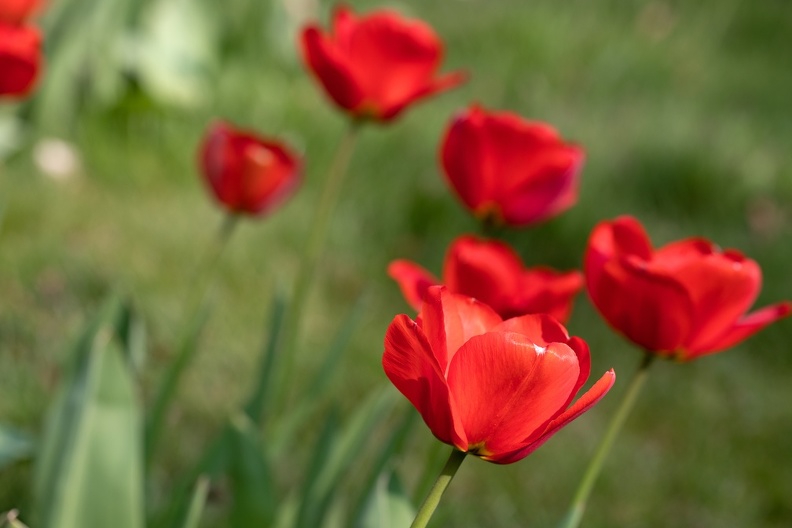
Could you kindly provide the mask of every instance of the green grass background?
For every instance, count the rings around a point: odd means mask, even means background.
[[[578,268],[588,234],[597,221],[627,213],[642,219],[657,244],[697,234],[742,250],[761,264],[765,281],[758,305],[792,298],[792,171],[789,152],[792,141],[792,7],[784,0],[621,1],[605,0],[455,0],[432,2],[413,0],[386,4],[430,23],[446,42],[445,70],[464,68],[471,74],[466,86],[415,107],[391,126],[366,128],[356,151],[306,313],[296,386],[320,364],[319,352],[359,294],[366,295],[367,310],[336,380],[335,400],[347,409],[387,381],[380,367],[384,331],[393,316],[410,310],[384,272],[389,260],[405,257],[439,271],[447,244],[458,234],[478,229],[444,184],[437,163],[438,141],[451,114],[472,102],[550,122],[588,151],[578,206],[542,226],[504,234],[529,263]],[[61,114],[48,113],[44,94],[22,109],[29,122],[26,146],[0,168],[0,192],[4,213],[0,237],[0,420],[36,434],[70,342],[109,291],[129,293],[146,319],[151,345],[140,391],[150,399],[182,326],[181,306],[191,287],[190,276],[221,220],[197,176],[195,149],[205,125],[216,116],[288,139],[306,156],[305,183],[294,199],[268,219],[243,223],[231,244],[202,347],[180,390],[150,493],[164,501],[174,480],[195,458],[248,391],[274,288],[291,282],[327,167],[345,124],[304,70],[294,52],[288,12],[279,2],[231,1],[223,4],[197,1],[213,18],[215,54],[199,102],[181,106],[153,97],[134,75],[124,71],[117,91],[97,90],[104,60],[118,65],[112,46],[93,46],[73,92],[55,99]],[[786,320],[728,352],[688,364],[658,363],[604,469],[583,524],[589,527],[787,527],[792,522],[792,324]],[[581,294],[568,328],[591,344],[594,376],[615,366],[618,383],[602,403],[524,461],[507,467],[467,460],[450,488],[433,525],[459,527],[555,526],[641,355],[608,329]],[[83,170],[66,182],[44,176],[32,161],[32,144],[53,135],[74,143],[83,159]],[[439,466],[445,453],[422,424],[394,464],[412,490],[424,464]],[[0,511],[29,505],[29,463],[0,472]],[[73,20],[60,25],[59,46],[86,30]],[[226,496],[215,495],[207,524],[220,526]],[[311,431],[305,431],[306,442],[293,448],[298,461],[310,447]],[[361,11],[382,5],[368,0],[349,3]],[[326,20],[329,4],[322,3],[316,12]],[[41,93],[59,93],[45,82]]]

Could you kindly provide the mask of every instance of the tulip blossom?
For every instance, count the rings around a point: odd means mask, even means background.
[[[0,96],[23,97],[32,90],[39,72],[41,60],[41,39],[39,31],[32,27],[9,25],[0,21]]]
[[[522,226],[533,224],[549,219],[574,205],[577,199],[580,172],[584,158],[584,151],[578,146],[564,142],[554,128],[544,123],[528,121],[515,114],[507,112],[489,112],[474,105],[453,120],[446,133],[441,148],[441,161],[446,178],[464,204],[480,219],[489,223]]]
[[[737,344],[768,325],[791,313],[792,303],[782,302],[751,313],[746,313],[756,300],[761,287],[761,270],[756,262],[731,249],[724,251],[705,239],[693,238],[671,243],[655,250],[641,224],[633,217],[621,217],[614,220],[600,223],[591,234],[585,258],[585,273],[588,292],[594,304],[609,324],[633,342],[649,351],[686,361],[724,350]]]
[[[303,31],[301,37],[302,52],[307,66],[322,85],[329,96],[339,107],[355,118],[369,118],[382,121],[391,120],[412,103],[438,92],[452,88],[462,82],[465,77],[460,73],[436,76],[443,54],[443,45],[430,26],[419,20],[407,19],[390,10],[379,10],[360,17],[344,6],[335,9],[332,31],[327,33],[315,25],[309,25]]]
[[[590,375],[589,347],[580,338],[570,337],[564,327],[549,315],[527,315],[503,321],[491,308],[472,298],[452,293],[442,285],[429,288],[417,323],[405,315],[396,316],[386,332],[383,365],[386,375],[401,393],[415,406],[434,435],[443,442],[494,463],[506,464],[518,461],[534,451],[564,426],[592,407],[611,387],[616,378],[610,370],[570,407],[573,399]]]
[[[237,129],[228,123],[218,122],[210,126],[204,138],[200,151],[200,161],[204,178],[219,203],[235,214],[262,215],[279,205],[295,190],[300,180],[300,160],[285,144],[274,140],[262,138],[249,131]]]
[[[40,0],[2,0],[0,3],[0,23],[5,23],[11,25],[20,25],[32,16],[38,9],[43,2]]]
[[[419,311],[424,297],[430,286],[442,283],[452,292],[473,297],[490,306],[504,319],[531,313],[546,313],[561,321],[566,321],[571,311],[573,298],[583,287],[583,278],[581,273],[574,271],[564,273],[545,267],[525,268],[518,254],[504,242],[480,240],[472,236],[461,236],[452,243],[445,258],[442,281],[420,266],[407,260],[396,260],[389,265],[388,273],[399,285],[405,297],[414,309]]]

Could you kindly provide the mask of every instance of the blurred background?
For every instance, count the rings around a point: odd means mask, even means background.
[[[46,34],[46,73],[29,102],[0,107],[0,420],[36,435],[61,371],[62,358],[82,325],[111,291],[129,295],[145,318],[150,346],[140,390],[147,401],[173,351],[192,272],[223,218],[197,176],[196,147],[206,124],[218,117],[290,141],[306,156],[305,185],[286,206],[262,221],[244,222],[225,255],[220,282],[198,356],[180,389],[149,495],[166,497],[177,476],[194,461],[249,389],[249,376],[266,329],[271,296],[277,285],[290,285],[325,172],[346,123],[302,67],[296,47],[296,31],[307,18],[327,21],[331,3],[306,0],[53,0],[39,21]],[[439,273],[446,246],[459,234],[479,229],[442,181],[437,160],[438,142],[451,114],[472,102],[549,122],[588,152],[578,206],[540,227],[504,233],[529,265],[545,264],[564,269],[579,268],[587,236],[598,220],[631,213],[643,221],[656,245],[698,234],[743,251],[760,263],[765,277],[758,305],[792,298],[792,67],[792,6],[785,0],[618,1],[612,0],[448,0],[440,3],[414,0],[383,4],[430,23],[447,44],[443,70],[464,69],[471,75],[467,85],[418,105],[389,127],[367,127],[357,147],[308,307],[298,371],[303,378],[314,372],[322,358],[311,353],[324,345],[361,295],[366,312],[335,380],[335,402],[350,411],[363,396],[389,384],[380,365],[385,328],[396,314],[411,312],[384,270],[392,258],[410,258]],[[583,524],[589,527],[784,527],[792,525],[792,323],[784,320],[733,350],[688,364],[657,363],[606,465]],[[436,515],[434,526],[474,527],[554,526],[560,518],[641,354],[609,330],[582,294],[567,327],[591,344],[594,377],[614,366],[620,380],[603,402],[521,463],[501,467],[472,459],[463,466]],[[423,425],[415,427],[395,466],[412,491],[426,462],[439,469],[447,452]],[[30,463],[5,468],[0,475],[0,511],[29,504]],[[203,526],[221,526],[228,497],[218,487]],[[310,450],[316,432],[306,430],[293,450],[298,460]],[[383,6],[382,2],[348,1],[359,12]]]

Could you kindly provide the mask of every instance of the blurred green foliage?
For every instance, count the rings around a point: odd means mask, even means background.
[[[162,505],[251,389],[262,333],[276,284],[291,282],[323,175],[345,125],[299,62],[294,36],[303,16],[326,18],[331,5],[295,0],[151,0],[141,1],[55,0],[41,23],[47,31],[48,70],[35,98],[19,109],[22,148],[0,166],[0,200],[4,213],[0,236],[0,421],[37,437],[71,342],[109,290],[129,293],[146,319],[150,347],[141,380],[143,400],[150,403],[178,339],[191,274],[222,219],[196,176],[195,149],[205,124],[218,116],[291,141],[307,156],[305,186],[291,203],[262,222],[245,222],[228,249],[212,315],[195,362],[179,392],[147,492],[150,506]],[[324,407],[338,406],[345,415],[387,382],[380,368],[383,332],[394,315],[410,310],[383,271],[391,258],[411,258],[438,272],[448,243],[460,233],[478,229],[444,184],[437,165],[437,144],[449,116],[472,101],[550,122],[587,149],[580,204],[562,216],[537,228],[505,233],[529,264],[578,267],[588,233],[598,220],[626,213],[638,215],[658,244],[692,235],[707,236],[725,247],[738,247],[761,263],[766,278],[759,304],[792,297],[792,166],[789,145],[792,140],[792,70],[787,66],[792,45],[792,7],[784,0],[621,1],[409,0],[387,5],[431,23],[446,42],[445,69],[466,68],[472,77],[466,86],[417,106],[390,127],[372,127],[363,133],[310,302],[295,386],[306,387],[322,364],[321,353],[361,292],[371,299]],[[792,466],[788,457],[792,430],[792,324],[785,320],[731,351],[685,365],[657,364],[594,491],[585,526],[683,526],[784,527],[792,524]],[[595,374],[615,366],[620,381],[603,403],[522,462],[505,468],[473,460],[465,463],[436,515],[434,526],[552,526],[561,519],[583,469],[640,355],[610,332],[582,295],[568,328],[590,342]],[[414,429],[397,459],[374,488],[381,494],[403,488],[419,495],[446,455],[422,424]],[[32,506],[30,462],[0,471],[0,512],[19,507],[23,521]],[[41,167],[41,141],[55,136],[73,144],[83,163],[69,178],[53,179]],[[203,526],[222,526],[233,507],[232,483],[219,481],[208,492]],[[299,431],[289,453],[306,471],[323,422]],[[359,11],[381,6],[373,1],[348,2]],[[288,477],[294,469],[279,460],[273,470]],[[370,441],[387,441],[388,430],[380,430]]]

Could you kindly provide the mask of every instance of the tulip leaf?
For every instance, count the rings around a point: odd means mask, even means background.
[[[350,517],[355,519],[354,526],[360,526],[365,524],[365,519],[377,492],[377,484],[388,466],[391,462],[395,453],[401,452],[403,446],[419,415],[414,408],[409,407],[402,421],[394,430],[386,441],[382,443],[382,447],[376,455],[374,461],[369,464],[369,471],[362,487],[363,491],[357,505],[350,511]]]
[[[395,473],[388,471],[382,473],[376,481],[369,500],[364,510],[360,523],[355,526],[359,528],[403,528],[410,525],[416,514],[416,510]]]
[[[246,414],[255,424],[260,426],[273,397],[274,378],[277,348],[282,336],[284,317],[286,309],[285,295],[281,292],[276,292],[273,297],[268,328],[268,338],[262,352],[257,380],[254,386],[253,391],[245,407]]]
[[[184,523],[181,524],[182,528],[198,528],[208,494],[210,481],[206,475],[202,475],[198,479],[195,485],[193,493]]]
[[[230,478],[233,490],[234,503],[231,512],[231,526],[272,526],[277,507],[275,485],[269,463],[264,454],[259,436],[252,421],[244,414],[238,414],[231,421],[231,459]]]
[[[364,314],[366,305],[365,298],[361,296],[343,321],[337,333],[323,354],[324,360],[312,380],[308,383],[297,407],[287,415],[282,417],[277,429],[273,433],[268,443],[270,453],[277,456],[290,446],[293,438],[299,428],[318,407],[325,400],[324,395],[338,369],[343,352],[347,349],[348,345]]]
[[[34,442],[32,438],[26,434],[9,426],[4,425],[0,425],[0,469],[19,461],[27,459],[33,454],[34,446]]]
[[[388,410],[395,403],[395,392],[388,387],[388,389],[375,394],[362,405],[342,429],[330,433],[329,439],[322,437],[323,443],[318,447],[304,491],[296,525],[298,527],[312,527],[319,526],[320,522],[325,516],[344,473],[349,470],[353,462],[358,459],[373,431],[388,414]]]
[[[117,340],[115,325],[120,308],[117,300],[107,303],[99,315],[86,329],[72,352],[71,365],[64,377],[47,419],[35,474],[35,510],[39,518],[35,525],[45,528],[54,527],[112,526],[116,528],[138,528],[143,526],[143,480],[140,409],[137,401],[132,373]]]

